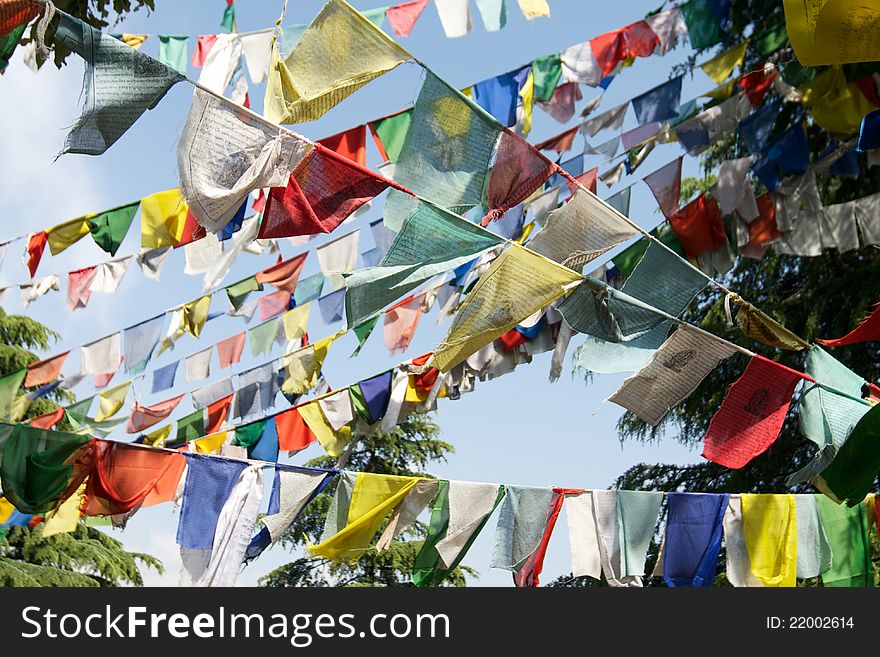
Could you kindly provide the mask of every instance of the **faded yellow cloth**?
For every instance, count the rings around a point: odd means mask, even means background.
[[[183,305],[180,323],[180,331],[189,333],[195,337],[198,338],[207,320],[211,301],[211,295],[209,294]]]
[[[516,244],[512,243],[493,263],[468,294],[458,310],[443,343],[435,349],[431,364],[444,373],[537,311],[564,294],[583,279],[580,274]]]
[[[521,236],[515,241],[519,244],[523,244],[529,237],[533,231],[535,227],[535,222],[533,221],[527,224],[523,227]]]
[[[287,394],[303,394],[316,387],[323,363],[333,341],[344,333],[339,331],[334,335],[285,355],[282,360],[285,371],[285,379],[282,385],[282,391]]]
[[[414,477],[405,477],[367,473],[359,473],[353,488],[345,528],[320,544],[308,547],[310,551],[317,556],[333,560],[344,559],[356,559],[367,547],[385,518],[407,495],[421,479]]]
[[[872,103],[868,100],[855,83],[847,83],[841,66],[833,66],[826,69],[812,80],[797,88],[802,93],[802,103],[809,108],[815,123],[830,133],[844,137],[858,134],[863,117],[875,109]]]
[[[714,81],[719,84],[728,79],[736,67],[741,65],[744,59],[748,42],[748,40],[744,42],[720,53],[708,61],[701,65],[702,70]]]
[[[875,61],[880,60],[880,41],[877,37],[877,28],[880,23],[880,4],[871,0],[783,0],[788,35],[799,62],[804,66],[812,66]]]
[[[350,427],[346,425],[337,430],[332,428],[318,403],[314,402],[297,407],[303,420],[316,437],[329,456],[337,458],[352,439],[352,432]]]
[[[166,246],[176,246],[180,241],[186,222],[188,207],[179,190],[175,188],[147,196],[141,200],[141,229],[142,233],[141,244],[143,248],[154,249]]]
[[[796,587],[797,555],[797,523],[795,499],[793,495],[749,494],[741,494],[744,532],[752,573],[767,587]]]
[[[117,413],[123,406],[132,381],[128,381],[98,394],[99,406],[98,412],[95,418],[95,422],[102,422],[108,419]]]
[[[736,317],[736,322],[739,328],[748,336],[769,346],[790,350],[803,350],[810,345],[772,318],[742,299],[736,298],[733,302],[739,307]]]
[[[46,537],[62,533],[68,533],[73,532],[76,528],[81,515],[81,509],[84,496],[85,498],[86,481],[81,486],[57,508],[47,513],[45,517],[42,529],[42,536]]]
[[[282,324],[286,340],[290,341],[298,339],[305,335],[307,331],[307,326],[311,305],[312,304],[308,303],[287,311],[281,315]]]
[[[11,407],[10,418],[11,422],[19,422],[24,418],[28,411],[32,401],[24,394],[17,397],[14,401]]]
[[[533,106],[534,104],[534,78],[531,70],[528,75],[525,83],[519,92],[519,96],[522,104],[522,115],[519,127],[521,129],[523,136],[528,136],[531,130]]]
[[[703,94],[703,96],[711,98],[720,101],[726,100],[733,95],[736,85],[736,79],[732,79],[726,82]]]
[[[222,447],[226,440],[227,436],[227,432],[221,432],[194,441],[194,445],[197,453],[208,454],[216,453]]]
[[[135,49],[139,49],[142,44],[146,41],[149,35],[145,34],[134,34],[124,33],[120,36],[120,40],[127,45]]]
[[[143,444],[156,447],[160,447],[163,446],[165,441],[170,435],[174,425],[170,424],[144,435]]]
[[[281,60],[277,44],[273,40],[264,106],[266,119],[276,123],[298,123],[317,119],[368,82],[386,73],[412,57],[382,31],[343,0],[329,0],[310,24],[285,60]]]
[[[46,230],[48,244],[50,251],[53,256],[57,255],[86,235],[90,233],[90,226],[88,222],[88,217],[82,217],[58,225]]]
[[[519,6],[524,16],[528,21],[539,17],[550,17],[550,8],[546,1],[547,0],[518,0]]]

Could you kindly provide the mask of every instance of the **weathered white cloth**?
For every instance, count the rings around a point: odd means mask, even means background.
[[[111,294],[116,292],[127,271],[129,266],[134,258],[132,255],[126,257],[109,261],[97,265],[95,272],[95,276],[90,286],[90,291],[94,292]]]
[[[81,346],[81,373],[95,375],[108,374],[117,370],[121,361],[122,332],[117,332],[94,342]]]
[[[500,488],[499,484],[455,481],[449,481],[448,497],[449,505],[449,520],[445,537],[436,544],[436,549],[444,566],[449,569],[458,555],[487,516],[494,510]]]
[[[343,388],[334,394],[319,400],[318,403],[331,427],[336,432],[353,421],[354,415],[349,393],[347,388]]]
[[[237,33],[218,34],[205,60],[198,82],[205,87],[218,94],[222,95],[228,86],[239,63],[242,51],[241,39]]]
[[[622,570],[622,559],[620,537],[620,526],[618,518],[617,499],[617,491],[592,491],[593,512],[595,516],[602,570],[610,587],[642,587],[642,578],[638,576],[621,576]]]
[[[256,239],[260,225],[257,216],[244,221],[242,227],[231,240],[231,245],[226,248],[222,255],[206,273],[203,282],[203,290],[209,290],[217,287],[227,275],[243,249]]]
[[[861,235],[863,245],[875,245],[880,244],[880,194],[869,195],[856,201],[856,219]]]
[[[461,37],[468,33],[472,27],[472,22],[469,7],[469,0],[435,0],[435,4],[445,35],[449,38],[454,38]]]
[[[231,379],[225,379],[192,391],[191,396],[194,409],[203,408],[217,401],[234,393],[234,388]]]
[[[547,520],[550,502],[553,494],[551,488],[505,486],[506,492],[499,515],[495,537],[495,544],[490,567],[517,571],[536,549],[540,543]]]
[[[723,526],[725,546],[727,558],[726,575],[729,582],[735,587],[764,587],[763,583],[752,574],[750,560],[746,543],[744,530],[741,499],[739,495],[731,495],[728,507],[723,518]]]
[[[554,187],[547,191],[536,197],[529,203],[528,207],[532,212],[532,220],[539,224],[543,225],[545,217],[553,210],[557,208],[559,204],[560,187]]]
[[[719,165],[716,184],[713,193],[720,205],[723,215],[730,215],[736,210],[746,222],[751,221],[759,216],[756,200],[748,177],[751,164],[751,158],[746,157],[733,160],[726,160]]]
[[[565,505],[569,533],[572,573],[574,577],[588,576],[598,580],[602,573],[602,558],[597,531],[597,524],[593,504],[593,494],[590,490],[579,494],[566,496]]]
[[[381,552],[389,547],[393,539],[399,536],[410,527],[419,515],[436,496],[439,485],[439,480],[420,480],[394,510],[385,529],[376,544],[376,549]]]
[[[210,363],[213,346],[189,356],[185,360],[185,378],[187,383],[189,383],[207,378],[210,374]]]
[[[60,291],[60,282],[58,276],[53,274],[31,282],[19,285],[22,305],[27,308],[31,302],[42,296],[51,290]]]
[[[167,246],[156,249],[151,249],[143,250],[137,255],[137,260],[143,274],[148,278],[155,281],[159,281],[161,276],[162,271],[173,249]]]
[[[672,8],[646,17],[645,20],[658,37],[659,43],[655,48],[654,53],[660,55],[665,55],[670,49],[674,48],[679,38],[688,34],[686,23],[681,11],[677,6]]]
[[[262,84],[267,74],[271,52],[271,44],[274,30],[268,29],[240,35],[241,47],[251,81],[257,85]]]
[[[313,492],[320,484],[326,475],[322,472],[302,471],[292,471],[284,469],[279,471],[279,509],[278,513],[263,517],[262,522],[268,530],[273,543],[278,541],[300,512]]]
[[[208,272],[223,254],[223,248],[222,243],[214,233],[207,233],[204,237],[195,241],[185,245],[183,248],[185,258],[184,273],[189,275],[193,275]]]
[[[582,123],[580,127],[581,132],[586,135],[591,137],[596,135],[600,131],[604,129],[613,130],[619,130],[624,121],[629,103],[627,102],[613,108]]]
[[[588,41],[567,48],[561,52],[562,74],[560,79],[564,82],[574,82],[596,87],[604,77],[602,70],[593,54],[591,45]]]
[[[315,251],[321,272],[331,280],[334,290],[344,288],[344,280],[340,277],[330,275],[336,273],[353,271],[356,267],[361,229],[357,229],[336,239],[316,247]]]
[[[820,241],[822,248],[833,248],[842,253],[860,248],[856,219],[857,200],[824,207],[818,218]]]

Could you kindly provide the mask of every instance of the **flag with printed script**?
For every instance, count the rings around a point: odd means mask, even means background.
[[[273,43],[265,101],[265,116],[274,123],[296,123],[315,120],[367,83],[410,59],[410,55],[360,13],[343,0],[329,0],[310,24],[288,56],[282,61],[277,43]],[[314,62],[322,62],[317,68]]]
[[[784,0],[786,25],[790,40],[798,60],[804,66],[819,66],[880,60],[880,43],[876,38],[876,31],[880,18],[880,8],[874,3],[863,0],[838,0],[834,2],[804,2],[800,0]]]
[[[181,190],[198,222],[211,232],[216,233],[226,226],[250,193],[255,189],[268,187],[284,187],[293,171],[310,149],[309,142],[277,127],[241,107],[200,89],[196,89],[188,117],[178,145],[177,156]]]
[[[721,406],[712,419],[704,439],[703,457],[729,468],[738,469],[768,449],[778,436],[784,422],[795,387],[804,378],[801,374],[756,354],[750,360],[743,374],[731,386]]]
[[[355,271],[346,275],[346,315],[350,326],[359,325],[376,312],[435,275],[451,270],[468,262],[481,253],[502,243],[500,238],[441,208],[424,201],[412,199],[412,211],[405,218],[401,229],[378,266]]]
[[[434,350],[433,365],[445,372],[503,334],[583,280],[580,274],[555,263],[516,244],[512,243],[477,282],[459,309],[442,344]]]
[[[54,38],[79,55],[87,62],[83,93],[84,104],[82,114],[67,136],[62,153],[101,154],[114,144],[145,111],[156,106],[171,86],[185,78],[179,73],[145,54],[60,11],[60,21]]]

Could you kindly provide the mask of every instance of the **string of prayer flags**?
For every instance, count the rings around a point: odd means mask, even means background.
[[[741,468],[754,458],[768,449],[778,436],[784,422],[795,387],[803,379],[803,375],[756,354],[749,361],[743,374],[729,389],[721,406],[712,419],[704,439],[703,457],[732,469]]]
[[[880,10],[872,5],[854,0],[845,0],[841,2],[804,4],[794,0],[783,0],[787,30],[798,61],[804,66],[815,66],[880,60],[880,48],[873,38],[873,28],[880,19]]]
[[[874,582],[867,514],[865,509],[860,505],[850,507],[838,504],[823,496],[816,496],[816,503],[821,523],[829,544],[833,558],[830,569],[822,575],[823,587],[872,587]]]
[[[880,468],[880,461],[877,457],[877,443],[880,438],[880,414],[877,407],[869,409],[857,422],[829,465],[820,474],[815,486],[837,501],[844,502],[850,507],[859,505],[872,488]]]
[[[699,196],[669,218],[669,222],[681,243],[688,258],[696,258],[705,252],[714,250],[728,243],[720,211],[716,201],[704,193]]]
[[[470,261],[476,256],[501,244],[501,239],[465,220],[430,203],[418,200],[404,219],[400,230],[377,267],[358,270],[345,275],[346,297],[346,315],[350,326],[358,326],[379,310],[435,275],[454,269]]]
[[[567,203],[548,213],[544,226],[529,243],[529,248],[533,251],[578,272],[589,262],[615,246],[633,237],[638,232],[598,199],[595,194],[583,189],[577,189]]]
[[[341,498],[346,489],[339,485],[331,508],[336,509],[336,517],[329,516],[325,533],[334,529],[330,519],[337,523],[337,530],[317,545],[309,546],[309,551],[317,556],[333,560],[352,560],[358,557],[367,547],[384,519],[407,495],[420,479],[415,477],[404,477],[367,473],[357,473],[349,499]]]
[[[746,49],[749,43],[747,40],[720,53],[708,61],[699,66],[715,83],[720,84],[729,78],[737,66],[741,66],[744,60]]]
[[[351,214],[387,188],[401,189],[400,185],[371,171],[319,144],[315,144],[290,177],[286,187],[272,187],[258,234],[261,239],[310,235],[331,232]]]
[[[880,340],[880,304],[877,304],[872,312],[865,317],[854,329],[841,338],[833,339],[819,339],[816,341],[824,346],[831,347],[836,347],[860,343],[870,341],[876,341]]]
[[[102,154],[120,138],[146,110],[154,108],[171,86],[185,78],[180,73],[118,40],[59,10],[60,21],[54,37],[86,61],[87,67],[83,94],[84,104],[82,113],[67,137],[62,153]]]
[[[797,559],[797,517],[794,495],[741,494],[744,535],[750,561],[751,572],[764,586],[775,587],[794,587],[796,583]]]
[[[663,343],[643,368],[625,380],[619,389],[607,399],[624,407],[652,426],[657,426],[669,411],[690,395],[700,383],[720,362],[737,352],[727,344],[682,325]]]
[[[294,170],[310,150],[309,142],[277,127],[257,115],[246,111],[210,93],[197,88],[194,93],[191,108],[178,145],[177,156],[182,193],[197,221],[209,231],[215,234],[226,226],[253,190],[268,187],[283,187]]]
[[[329,0],[309,25],[289,55],[282,61],[278,51],[278,43],[273,43],[264,107],[267,119],[275,124],[294,123],[315,120],[367,83],[410,59],[410,55],[361,14],[342,0]],[[315,60],[323,62],[319,71],[314,66]]]
[[[729,494],[688,495],[674,492],[667,495],[668,509],[663,551],[663,577],[667,586],[710,587],[714,582],[717,560],[721,548],[722,522],[730,500]]]
[[[392,6],[386,9],[385,15],[392,30],[397,37],[405,37],[409,36],[418,19],[427,5],[429,0],[416,0]]]
[[[645,177],[644,181],[649,187],[665,217],[669,218],[677,212],[680,198],[681,176],[681,169],[683,157],[679,157],[653,172]]]

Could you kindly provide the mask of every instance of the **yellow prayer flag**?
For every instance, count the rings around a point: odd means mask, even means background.
[[[748,44],[748,40],[740,44],[720,53],[708,61],[701,65],[702,70],[714,81],[719,84],[725,81],[732,73],[736,67],[741,65],[744,59],[746,50]]]
[[[81,217],[55,226],[46,230],[48,244],[50,251],[53,256],[57,255],[86,235],[90,233],[90,227],[88,221],[88,217]]]
[[[226,441],[227,437],[227,432],[220,432],[194,441],[194,445],[197,453],[206,454],[212,454],[218,452]]]
[[[320,544],[308,547],[310,551],[317,556],[333,560],[345,558],[356,559],[367,547],[385,518],[408,494],[421,479],[416,477],[405,477],[367,473],[358,473],[353,489],[345,527],[339,532]]]
[[[12,404],[10,415],[10,420],[13,422],[19,422],[26,416],[32,401],[25,395],[19,395]]]
[[[139,49],[142,44],[146,41],[149,35],[145,34],[134,34],[124,33],[120,36],[120,40],[127,45],[135,49]]]
[[[6,499],[5,496],[0,496],[0,525],[6,523],[9,519],[14,511],[16,510],[13,504]]]
[[[474,100],[473,93],[473,88],[474,87],[470,86],[461,90],[461,93],[466,97],[471,100]]]
[[[796,587],[797,553],[797,523],[795,499],[793,495],[757,494],[742,494],[741,498],[745,538],[752,572],[766,587]]]
[[[165,440],[169,437],[173,428],[172,423],[161,428],[149,433],[144,436],[143,444],[156,447],[160,447],[164,445]]]
[[[534,102],[534,81],[533,72],[530,70],[525,83],[519,93],[522,104],[522,117],[520,126],[523,136],[528,136],[531,130],[533,106]]]
[[[273,123],[295,123],[316,120],[333,107],[370,81],[386,73],[412,57],[382,31],[343,0],[329,0],[309,25],[294,48],[283,62],[280,57],[277,44],[273,41],[263,113]]]
[[[726,100],[731,97],[735,91],[736,83],[736,79],[732,79],[724,83],[701,95],[720,101]]]
[[[524,16],[528,20],[532,20],[539,17],[550,17],[550,8],[546,1],[547,0],[518,0],[519,6]]]
[[[309,403],[297,408],[303,420],[316,437],[329,456],[337,458],[351,441],[352,433],[350,426],[343,426],[337,431],[332,428],[318,403]]]
[[[95,422],[102,422],[108,419],[117,413],[123,406],[129,389],[131,385],[131,381],[127,381],[104,392],[98,395],[99,405],[98,413],[95,418]]]
[[[815,123],[828,132],[843,137],[847,137],[858,133],[863,117],[875,109],[872,103],[868,100],[855,83],[848,83],[841,66],[833,66],[824,70],[811,81],[799,87],[804,105],[808,106]]]
[[[141,200],[141,227],[142,233],[141,244],[143,248],[154,249],[166,246],[176,246],[180,241],[186,222],[188,207],[179,190],[175,188],[147,196]]]
[[[46,537],[62,533],[69,533],[75,531],[81,516],[81,508],[86,488],[86,484],[84,481],[81,486],[57,508],[47,513],[42,528],[42,536]]]
[[[534,313],[564,294],[575,285],[583,281],[582,275],[512,242],[480,278],[462,303],[442,344],[435,349],[432,364],[444,373]]]
[[[281,315],[282,324],[286,340],[290,341],[298,339],[305,335],[307,331],[307,325],[310,311],[311,303],[307,303],[287,311]]]
[[[523,244],[529,237],[535,228],[535,222],[533,221],[527,224],[523,227],[521,236],[514,242],[519,244]]]
[[[180,332],[188,332],[195,337],[198,338],[206,322],[210,307],[211,299],[211,295],[209,294],[183,305],[180,323]]]
[[[801,65],[812,66],[875,61],[880,60],[880,41],[877,37],[877,31],[880,24],[880,6],[877,2],[862,0],[784,0],[784,8],[787,30],[791,44]]]

